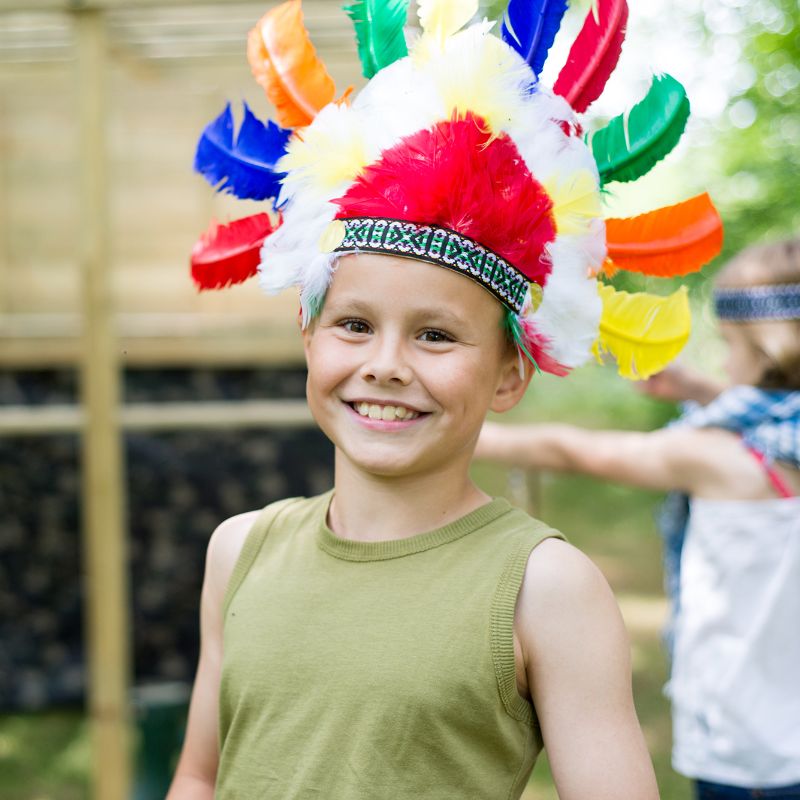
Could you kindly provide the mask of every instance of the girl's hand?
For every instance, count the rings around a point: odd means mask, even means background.
[[[725,388],[722,384],[698,372],[679,365],[671,365],[661,372],[637,384],[637,388],[644,394],[664,401],[677,402],[692,400],[705,405],[715,398]]]

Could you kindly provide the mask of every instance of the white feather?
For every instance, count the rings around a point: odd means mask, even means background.
[[[596,163],[589,149],[578,136],[568,136],[561,128],[560,123],[571,125],[577,121],[574,114],[563,99],[540,87],[526,99],[505,129],[515,143],[532,175],[541,183],[550,181],[556,173],[566,175],[583,170],[588,171],[599,181]]]
[[[314,268],[324,269],[317,257],[322,255],[319,244],[324,231],[339,209],[330,202],[309,203],[305,205],[294,203],[284,211],[283,222],[277,230],[265,240],[260,252],[259,281],[263,290],[272,295],[292,286],[303,286],[307,280],[313,280],[315,287],[322,282]]]
[[[359,112],[364,126],[363,132],[371,158],[376,161],[382,151],[395,145],[402,139],[420,130],[426,129],[444,118],[444,105],[431,77],[418,68],[411,58],[406,57],[381,70],[367,85],[353,102],[353,109]]]
[[[485,119],[494,133],[502,132],[518,112],[528,96],[535,79],[528,64],[510,47],[489,32],[493,23],[476,24],[449,38],[442,51],[432,58],[425,68],[442,98],[444,106],[444,118],[449,119],[455,111],[462,115],[468,111]]]
[[[329,287],[333,276],[333,265],[338,257],[338,253],[318,253],[310,258],[303,272],[303,281],[300,296],[302,315],[302,327],[306,328],[314,316],[314,310],[319,310]]]
[[[569,367],[574,367],[583,363],[589,358],[592,346],[597,336],[602,307],[595,280],[588,277],[588,260],[582,247],[571,237],[560,238],[546,247],[552,262],[553,268],[543,292],[541,304],[531,318],[543,335],[550,340],[549,353],[561,363]]]
[[[375,157],[369,151],[362,116],[358,111],[344,104],[330,103],[321,110],[312,123],[303,129],[302,135],[291,138],[285,154],[278,162],[275,168],[286,173],[279,202],[302,195],[303,202],[326,200],[341,196],[359,173]]]

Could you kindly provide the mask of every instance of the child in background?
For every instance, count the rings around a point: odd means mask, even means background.
[[[725,367],[732,386],[728,389],[701,375],[673,368],[651,379],[644,390],[663,399],[692,401],[682,417],[667,428],[649,433],[586,430],[567,425],[485,426],[475,456],[522,467],[578,472],[645,488],[680,491],[689,497],[687,526],[672,518],[664,555],[672,554],[676,584],[673,665],[668,691],[673,707],[674,769],[696,780],[697,798],[800,797],[800,497],[800,239],[746,249],[723,269],[716,280],[715,300],[720,332],[729,349]]]
[[[235,142],[230,108],[204,131],[195,165],[212,183],[254,200],[278,197],[279,228],[264,213],[212,230],[192,253],[193,275],[202,288],[221,287],[259,270],[266,289],[300,288],[309,408],[335,447],[335,488],[321,497],[289,499],[226,521],[211,538],[201,604],[201,652],[184,747],[169,798],[370,800],[519,798],[544,744],[561,800],[654,800],[659,794],[631,697],[629,645],[608,585],[595,567],[554,531],[473,485],[467,471],[487,410],[506,411],[520,399],[536,366],[561,375],[588,357],[608,305],[634,325],[659,302],[597,290],[608,241],[601,217],[601,183],[643,174],[677,141],[686,119],[685,92],[673,79],[657,78],[644,112],[618,121],[588,149],[577,114],[598,96],[619,54],[628,10],[623,0],[601,0],[588,17],[552,94],[537,79],[566,4],[512,0],[498,37],[485,21],[460,30],[478,11],[477,2],[419,2],[423,35],[406,57],[404,3],[351,7],[368,85],[350,104],[340,102],[302,27],[299,3],[293,0],[270,10],[250,36],[247,55],[286,127],[262,125],[248,109]],[[678,339],[685,334],[680,294],[667,315]],[[699,198],[715,250],[719,220],[707,199]],[[692,261],[715,255],[704,241]],[[698,206],[671,219],[691,223]],[[629,236],[640,228],[635,220],[622,226]],[[665,231],[645,228],[662,241]]]

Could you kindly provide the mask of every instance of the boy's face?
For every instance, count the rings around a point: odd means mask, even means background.
[[[376,475],[395,476],[422,474],[461,462],[466,469],[487,410],[503,411],[513,406],[523,393],[528,379],[519,378],[516,351],[507,343],[502,323],[504,311],[498,301],[470,280],[445,268],[409,259],[373,254],[360,254],[341,258],[320,315],[303,335],[308,366],[307,396],[314,418],[342,455],[356,468]]]

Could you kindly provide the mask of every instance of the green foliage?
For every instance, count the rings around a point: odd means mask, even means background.
[[[720,6],[736,6],[735,15],[746,23],[737,38],[742,48],[740,67],[744,76],[742,88],[731,100],[716,140],[701,157],[711,160],[718,174],[713,191],[726,225],[726,255],[731,255],[746,246],[760,240],[796,235],[800,229],[800,205],[797,200],[797,176],[800,169],[800,9],[796,0],[763,0],[753,3],[714,0],[703,5],[707,23]],[[708,160],[697,168],[708,170]]]

